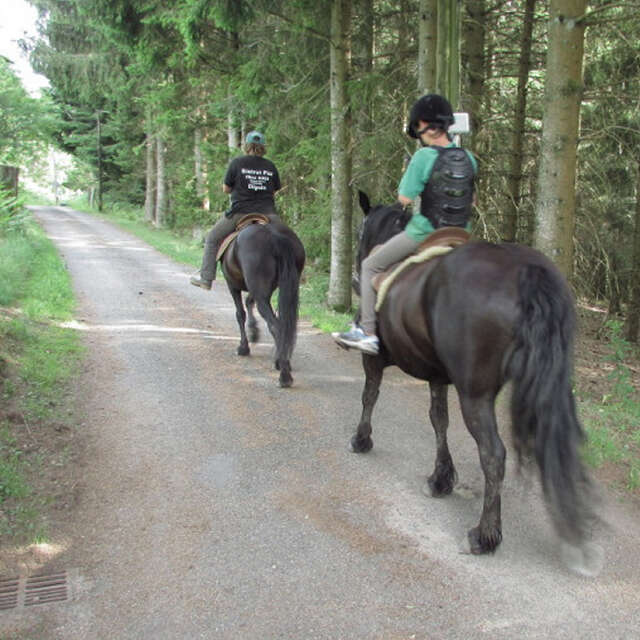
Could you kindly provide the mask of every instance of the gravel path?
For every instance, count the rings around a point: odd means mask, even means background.
[[[616,639],[640,637],[640,514],[632,506],[606,496],[603,507],[609,526],[594,532],[594,540],[605,548],[606,560],[602,574],[590,579],[570,574],[561,562],[558,544],[541,501],[538,482],[516,475],[510,450],[503,499],[503,544],[492,558],[459,554],[459,542],[479,518],[483,480],[474,443],[461,422],[454,392],[451,396],[451,449],[464,487],[446,500],[424,498],[421,488],[434,460],[434,436],[426,421],[428,393],[424,384],[389,369],[374,416],[374,450],[364,457],[348,453],[347,442],[358,420],[363,377],[359,357],[336,348],[330,339],[302,321],[293,358],[294,388],[281,390],[271,364],[270,339],[255,345],[249,359],[234,355],[238,340],[232,301],[222,282],[210,293],[188,285],[189,269],[173,262],[108,222],[64,208],[40,208],[35,213],[67,262],[79,303],[75,323],[88,349],[80,390],[85,456],[74,516],[62,529],[47,570],[67,570],[70,598],[64,602],[0,612],[0,637],[36,640],[115,639],[345,640],[458,639]]]

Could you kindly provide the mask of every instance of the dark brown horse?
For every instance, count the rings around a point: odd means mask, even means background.
[[[245,327],[248,312],[251,343],[259,340],[259,329],[254,313],[254,305],[266,322],[275,343],[275,367],[280,371],[279,380],[280,387],[290,387],[293,381],[290,360],[296,338],[299,298],[299,283],[305,260],[305,250],[297,235],[287,226],[278,223],[250,224],[241,231],[222,257],[222,269],[236,307],[236,315],[241,337],[237,353],[243,357],[251,354]],[[271,303],[271,295],[278,288],[278,314],[274,312]],[[242,291],[247,291],[246,302],[246,312],[242,298]]]
[[[498,433],[494,405],[497,394],[506,382],[512,381],[512,429],[519,460],[536,458],[546,499],[559,535],[580,555],[575,568],[587,572],[592,548],[584,543],[593,514],[590,483],[578,453],[584,434],[577,418],[571,384],[572,341],[574,330],[574,301],[567,284],[553,264],[542,254],[525,246],[472,241],[436,259],[407,268],[390,288],[378,313],[378,333],[381,345],[379,356],[362,354],[366,379],[362,398],[363,412],[351,445],[353,452],[367,452],[372,448],[371,419],[385,367],[394,364],[410,375],[429,382],[431,395],[430,418],[435,431],[437,448],[434,473],[428,478],[428,492],[435,497],[452,493],[457,477],[447,441],[448,413],[447,387],[453,384],[458,392],[464,421],[477,444],[485,481],[484,504],[479,524],[468,532],[468,550],[478,555],[496,550],[502,539],[500,493],[505,471],[505,448]],[[406,224],[407,216],[396,206],[370,207],[368,198],[361,193],[361,204],[365,212],[357,267],[371,248],[396,233]]]

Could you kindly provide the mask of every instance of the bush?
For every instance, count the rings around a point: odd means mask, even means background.
[[[4,188],[0,187],[0,236],[12,232],[23,232],[26,218],[26,213],[23,201],[20,197],[16,198],[11,192]]]

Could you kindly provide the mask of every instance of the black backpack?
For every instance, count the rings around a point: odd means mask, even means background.
[[[475,172],[470,157],[464,149],[457,147],[432,147],[437,149],[439,155],[436,161],[429,179],[421,196],[421,214],[428,218],[435,229],[446,226],[465,227],[469,221],[472,211]]]

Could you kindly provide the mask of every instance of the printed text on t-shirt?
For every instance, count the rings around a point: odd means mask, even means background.
[[[257,191],[266,191],[268,188],[268,183],[275,173],[267,169],[252,169],[242,168],[241,173],[246,181],[248,190]]]

